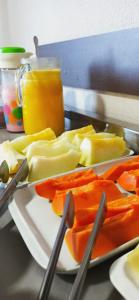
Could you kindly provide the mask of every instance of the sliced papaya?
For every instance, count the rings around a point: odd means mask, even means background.
[[[127,197],[123,197],[107,203],[106,219],[107,218],[109,218],[126,211],[137,206],[139,206],[139,196],[134,195],[132,196],[132,195]],[[79,226],[84,226],[94,222],[97,213],[98,207],[100,205],[95,205],[93,206],[88,208],[80,209],[77,210],[75,216],[74,227]]]
[[[139,188],[137,188],[136,191],[136,195],[138,195],[139,197]]]
[[[123,195],[116,186],[113,181],[109,180],[96,180],[83,186],[71,189],[73,195],[73,199],[75,208],[75,210],[86,208],[99,203],[102,193],[102,192],[106,192],[107,202],[112,201],[116,199],[121,198]],[[54,198],[53,197],[52,207],[54,211],[57,215],[62,215],[63,213],[63,209],[64,207],[66,194],[68,190],[64,190],[62,191],[56,191]]]
[[[91,257],[91,259],[102,256],[106,254],[114,249],[119,246],[138,236],[139,234],[139,220],[138,216],[139,212],[139,208],[131,209],[126,212],[124,212],[113,217],[105,220],[102,228],[101,229],[93,251]],[[92,224],[89,225],[80,229],[76,227],[76,228],[69,229],[66,233],[65,238],[68,248],[74,258],[77,262],[81,262],[83,257],[84,253],[92,228]]]
[[[127,191],[136,191],[137,188],[139,188],[139,169],[135,169],[135,170],[126,171],[121,174],[121,175],[117,180],[118,183]]]
[[[118,164],[113,166],[105,172],[104,172],[102,176],[103,176],[104,179],[116,181],[120,176],[123,172],[132,170],[139,169],[139,156],[138,156],[134,159],[130,160],[123,163]]]
[[[53,199],[56,192],[56,190],[63,190],[84,185],[97,179],[99,177],[94,173],[93,169],[89,169],[87,170],[83,170],[75,172],[56,178],[52,178],[47,180],[42,183],[36,185],[35,188],[37,193],[41,196],[52,200]]]

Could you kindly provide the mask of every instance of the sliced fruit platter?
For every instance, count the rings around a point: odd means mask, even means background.
[[[106,219],[100,232],[93,252],[91,258],[90,267],[135,244],[139,241],[139,198],[138,191],[139,185],[138,181],[139,159],[138,155],[133,157],[126,157],[115,160],[93,165],[92,167],[79,168],[72,171],[37,182],[31,184],[27,187],[17,191],[12,202],[9,207],[12,216],[24,240],[33,256],[40,265],[46,268],[48,261],[60,223],[63,210],[66,192],[70,190],[72,191],[75,210],[74,224],[72,228],[67,230],[58,263],[59,271],[64,272],[72,273],[77,270],[82,259],[83,255],[94,221],[102,192],[106,192],[107,202],[107,206]],[[130,175],[132,170],[136,170],[134,173],[134,183],[127,185],[126,191],[122,186],[127,177],[122,176],[128,171]],[[120,185],[120,177],[125,177],[122,181],[122,185]]]
[[[72,170],[79,166],[90,166],[90,165],[108,160],[121,157],[129,154],[129,150],[124,139],[112,133],[101,132],[97,133],[92,125],[89,125],[81,128],[65,132],[58,137],[57,137],[52,129],[48,128],[35,134],[21,136],[11,141],[6,141],[0,144],[0,163],[6,160],[9,170],[9,175],[15,174],[18,169],[21,162],[24,158],[27,158],[29,166],[29,172],[28,181],[31,182],[54,175]]]

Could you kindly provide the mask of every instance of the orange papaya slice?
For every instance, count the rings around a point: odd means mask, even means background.
[[[102,192],[106,192],[107,202],[112,201],[116,199],[121,198],[123,195],[116,186],[113,181],[109,180],[96,180],[86,185],[71,189],[73,195],[73,199],[75,208],[75,212],[79,209],[87,208],[99,203],[102,193]],[[62,191],[56,191],[55,195],[52,202],[52,207],[54,211],[57,215],[62,215],[65,202],[66,192],[69,190],[64,190]]]
[[[54,197],[56,190],[63,190],[72,188],[88,184],[88,183],[98,179],[98,177],[93,170],[94,169],[90,169],[86,170],[83,170],[71,173],[66,175],[60,176],[56,178],[52,178],[45,181],[35,186],[36,192],[41,196],[52,200]]]
[[[105,220],[102,228],[101,229],[93,251],[91,257],[91,259],[102,256],[106,254],[121,245],[131,240],[139,235],[139,220],[138,216],[139,212],[139,208],[131,209],[126,212],[124,212],[113,217]],[[78,227],[70,229],[66,232],[65,239],[69,250],[72,255],[77,262],[81,262],[83,257],[84,253],[92,228],[92,223],[88,226],[79,228]]]
[[[135,158],[137,159],[132,160],[122,163],[118,164],[113,166],[105,172],[104,172],[102,176],[103,176],[104,179],[116,181],[120,176],[123,172],[132,170],[139,169],[139,158]]]
[[[121,174],[121,175],[117,180],[118,183],[127,191],[133,191],[135,192],[138,187],[139,189],[139,169],[135,169],[135,170],[126,171]]]
[[[139,188],[137,188],[136,191],[136,195],[138,195],[139,197]]]
[[[107,218],[109,218],[133,208],[137,206],[139,206],[139,196],[134,195],[132,196],[132,195],[127,197],[123,197],[107,203],[106,219]],[[94,222],[97,213],[98,207],[100,205],[95,205],[93,206],[88,208],[80,209],[77,210],[75,216],[74,227],[79,226],[84,226]]]

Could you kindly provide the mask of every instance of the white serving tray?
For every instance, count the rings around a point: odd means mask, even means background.
[[[13,202],[9,205],[9,209],[12,216],[23,239],[32,255],[41,267],[47,268],[47,266],[50,255],[57,233],[60,223],[61,219],[54,213],[48,200],[36,194],[34,187],[36,183],[45,181],[44,179],[29,185],[27,187],[21,188],[15,192]],[[79,266],[73,258],[70,253],[64,240],[58,263],[58,267],[57,271],[64,273],[74,273],[78,270]],[[139,238],[136,238],[126,243],[112,251],[103,257],[99,257],[95,259],[90,261],[90,267],[92,267],[132,246],[138,242]],[[111,166],[120,162],[132,159],[132,157],[124,157],[122,158],[94,165],[88,168],[93,168],[97,174],[101,174]],[[77,171],[77,169],[76,170],[65,173],[66,174]],[[87,168],[79,168],[78,170],[85,169],[89,169]],[[53,177],[57,177],[63,175],[61,174]]]
[[[115,287],[121,294],[126,300],[139,300],[139,289],[134,283],[128,276],[126,273],[125,268],[125,264],[127,257],[128,253],[127,253],[115,261],[112,265],[110,269],[110,279],[112,283]]]

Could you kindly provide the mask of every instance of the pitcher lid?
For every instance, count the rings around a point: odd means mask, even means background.
[[[24,58],[28,58],[33,55],[32,54],[32,53],[26,51],[24,48],[20,47],[0,47],[0,68],[5,69],[15,69],[19,67],[20,67],[21,63],[21,59]]]
[[[23,53],[27,51],[23,48],[21,47],[20,47],[0,47],[0,53]]]

